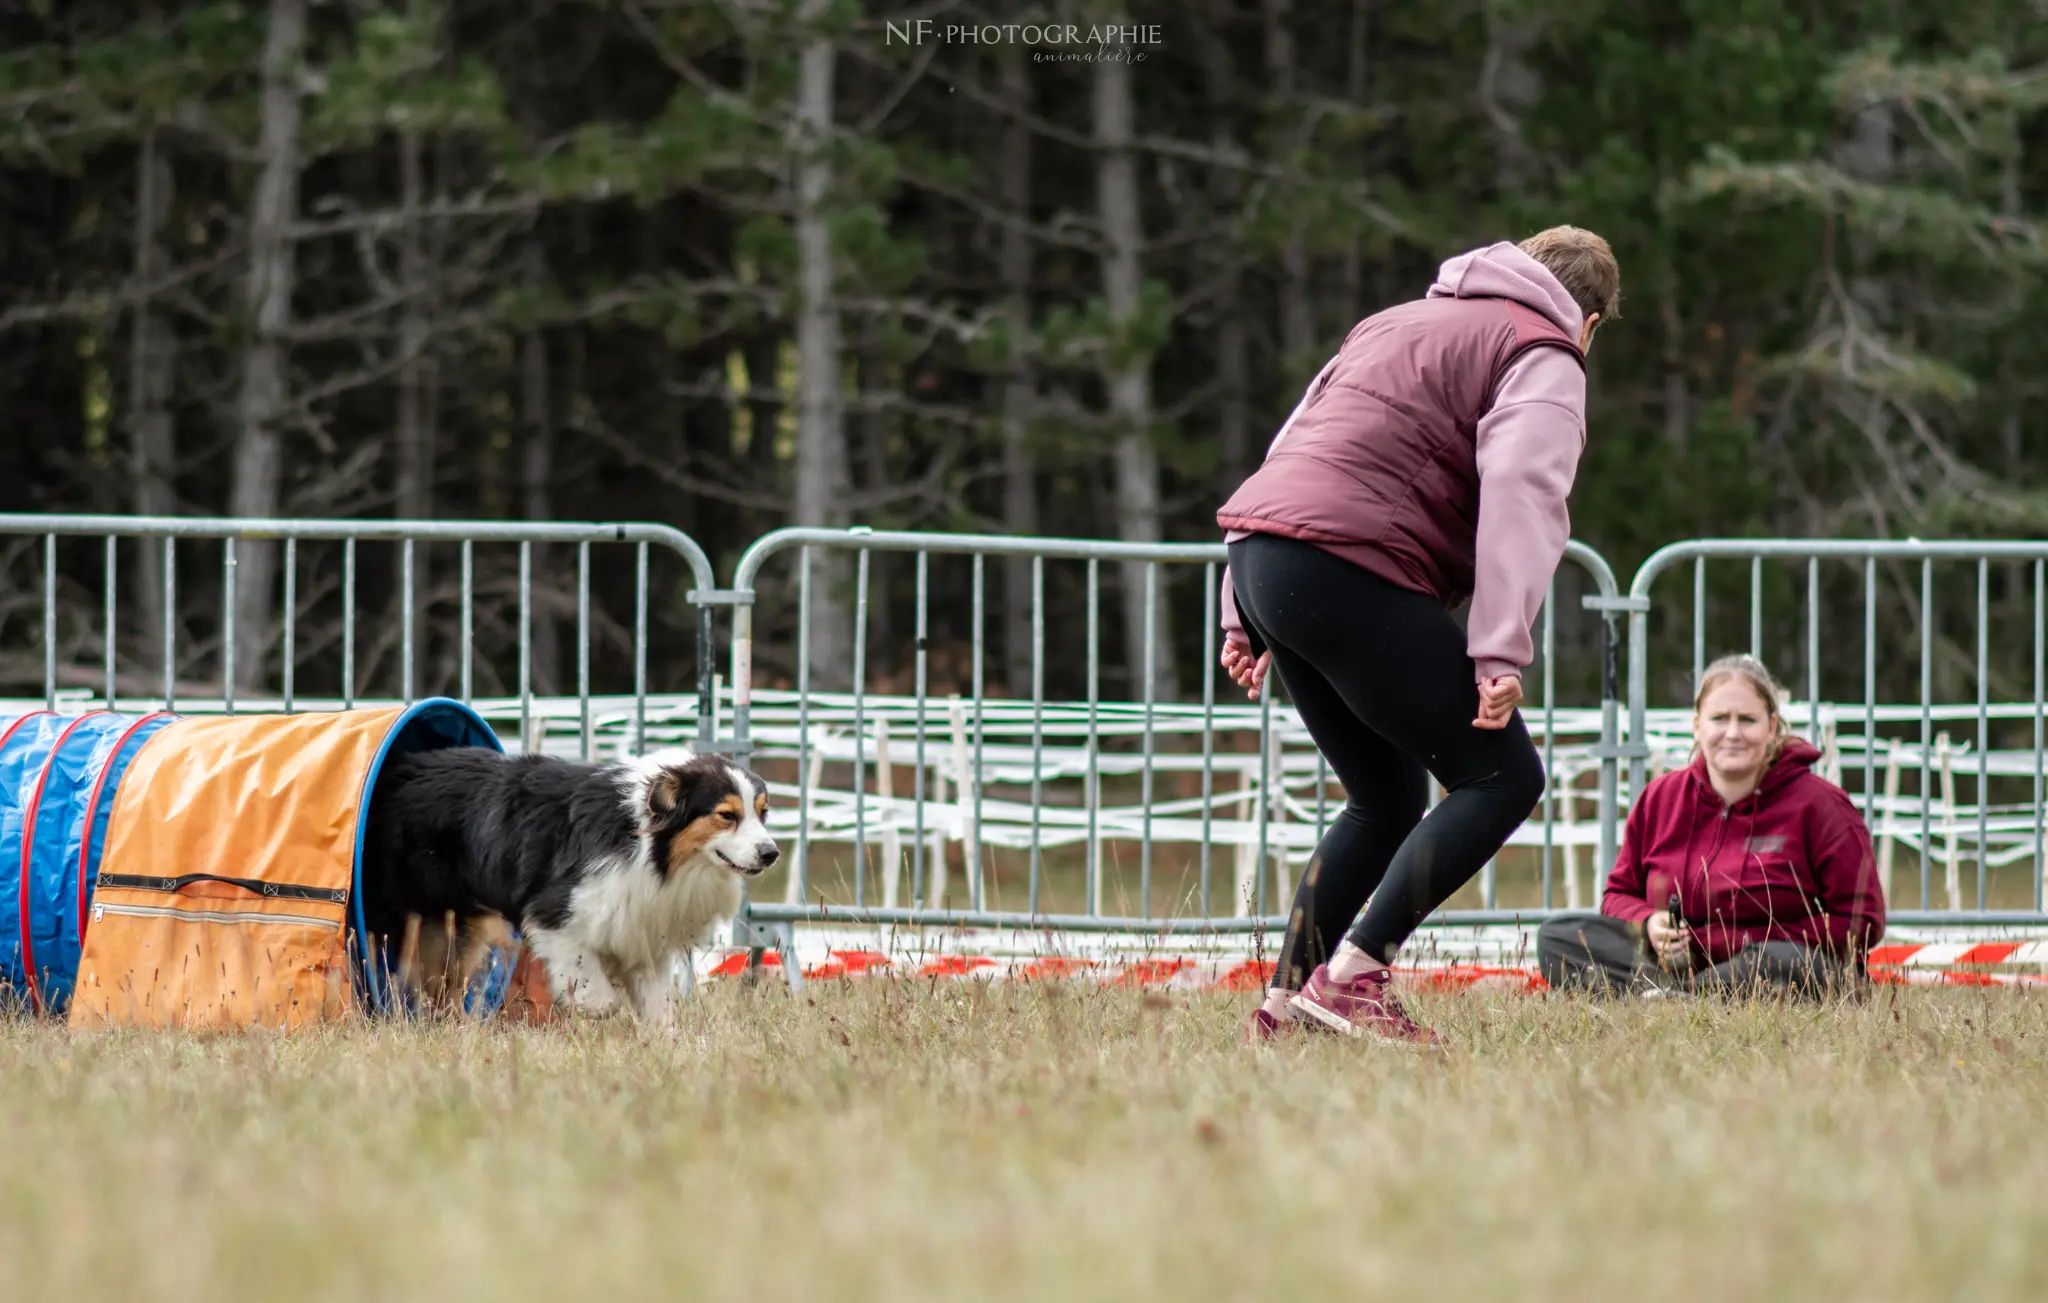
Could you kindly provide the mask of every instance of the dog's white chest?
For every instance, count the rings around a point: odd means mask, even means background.
[[[573,891],[566,929],[585,944],[628,964],[652,964],[701,942],[714,923],[737,912],[742,891],[738,874],[715,862],[694,862],[665,879],[644,861],[614,861],[601,866]]]

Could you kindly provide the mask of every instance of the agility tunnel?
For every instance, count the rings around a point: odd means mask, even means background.
[[[36,712],[0,721],[0,980],[15,1000],[58,1011],[66,1007],[77,972],[86,914],[103,854],[112,807],[123,776],[141,749],[176,717],[160,713],[136,717],[101,711],[68,718],[53,712]]]
[[[0,980],[16,1005],[67,1018],[73,1027],[291,1028],[402,1007],[369,947],[360,895],[364,820],[382,766],[390,755],[453,746],[504,747],[484,719],[457,701],[435,697],[409,706],[321,713],[193,718],[96,712],[71,717],[42,711],[0,720]],[[464,996],[470,1013],[496,1012],[513,980],[507,962],[495,961]]]

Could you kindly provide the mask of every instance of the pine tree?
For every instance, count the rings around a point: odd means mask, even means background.
[[[1826,456],[1800,461],[1808,492],[1833,508],[1814,525],[1826,529],[1903,527],[1928,534],[1975,528],[2035,528],[2048,517],[2030,487],[2000,475],[1984,434],[2000,427],[1973,416],[1978,404],[2006,405],[1998,390],[2014,327],[2035,314],[2048,248],[2042,219],[2021,209],[2011,183],[2026,121],[2048,104],[2039,72],[2015,72],[1999,49],[1932,63],[1903,61],[1889,42],[1842,61],[1825,87],[1842,116],[1844,139],[1831,154],[1755,162],[1723,149],[1691,174],[1692,194],[1806,210],[1820,219],[1819,310],[1799,347],[1772,360],[1770,375],[1807,393],[1806,410],[1859,438],[1828,442]]]

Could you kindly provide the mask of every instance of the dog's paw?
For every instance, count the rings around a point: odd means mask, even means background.
[[[528,943],[535,956],[545,965],[551,998],[558,1009],[584,1017],[606,1017],[624,1007],[625,1001],[599,956],[594,952],[557,933],[535,929]]]
[[[557,995],[557,1003],[583,1017],[606,1017],[620,1012],[627,1007],[610,983],[601,979],[595,982],[570,981],[563,984],[563,988]]]
[[[596,966],[575,965],[569,972],[551,971],[553,997],[557,1006],[586,1017],[604,1017],[619,1011],[626,1005],[616,987]]]
[[[676,1021],[678,1004],[682,996],[682,988],[674,972],[665,965],[636,975],[633,983],[634,1011],[641,1022],[652,1027],[672,1027]]]

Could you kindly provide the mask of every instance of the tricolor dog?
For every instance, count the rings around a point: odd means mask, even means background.
[[[591,765],[532,755],[509,756],[487,748],[444,748],[390,758],[371,798],[363,868],[364,920],[374,940],[395,956],[410,915],[420,915],[429,934],[453,914],[464,973],[507,920],[518,927],[531,954],[545,964],[552,997],[564,1009],[602,1015],[628,1003],[645,1021],[663,1022],[674,1012],[676,959],[739,908],[743,880],[763,873],[780,855],[768,828],[767,786],[759,776],[723,758],[674,748],[615,765]]]

